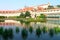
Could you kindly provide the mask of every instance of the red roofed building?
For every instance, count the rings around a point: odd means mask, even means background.
[[[47,4],[45,4],[36,6],[26,7],[22,9],[16,10],[0,10],[0,16],[8,16],[6,17],[13,16],[19,16],[21,13],[22,12],[26,13],[24,12],[29,11],[30,12],[32,17],[34,18],[35,15],[39,16],[41,12],[42,13],[53,13],[58,11],[59,13],[60,11],[60,9],[53,9],[47,10],[45,9],[49,7],[48,6],[51,4],[49,3]]]

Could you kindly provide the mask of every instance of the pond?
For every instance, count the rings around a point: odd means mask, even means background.
[[[54,31],[49,34],[50,31],[50,29],[54,29],[54,27],[57,27],[58,26],[59,27],[60,26],[60,21],[59,20],[48,20],[46,23],[41,23],[41,22],[21,22],[21,21],[16,21],[16,20],[5,20],[5,22],[2,22],[2,25],[0,25],[0,33],[1,33],[1,31],[3,29],[3,33],[2,34],[0,34],[0,40],[60,40],[60,30],[58,30],[57,34],[55,33],[55,31],[51,30],[51,31]],[[3,37],[7,34],[8,35],[10,34],[10,35],[13,35],[12,37],[10,36],[6,38]],[[45,31],[43,28],[45,27],[48,29]],[[9,30],[9,29],[12,30],[12,31],[9,31],[8,33],[7,30]],[[42,30],[44,30],[45,33],[44,34]],[[4,32],[7,32],[6,34],[4,34]],[[8,23],[8,25],[6,23]],[[11,37],[10,39],[9,37]],[[6,30],[6,29],[8,29]],[[12,31],[14,31],[12,32]],[[0,23],[1,24],[1,23]],[[14,24],[13,24],[14,23]],[[32,28],[31,28],[32,27]],[[58,28],[57,28],[58,29]],[[5,30],[6,30],[6,31]],[[47,31],[48,30],[48,31]],[[47,31],[47,32],[46,31]],[[11,33],[10,33],[11,32]],[[51,35],[50,35],[51,34]]]

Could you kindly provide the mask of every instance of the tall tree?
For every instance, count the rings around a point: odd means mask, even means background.
[[[42,22],[46,22],[46,15],[42,14],[40,14],[40,19]]]
[[[57,5],[58,8],[60,8],[60,5]]]
[[[47,17],[43,14],[40,14],[40,18],[45,18]]]
[[[48,6],[48,9],[50,9],[54,8],[54,6],[50,6],[52,5]]]
[[[23,18],[25,17],[25,14],[22,12],[21,11],[20,17]]]
[[[25,13],[25,17],[31,17],[31,15],[29,11],[26,11]]]

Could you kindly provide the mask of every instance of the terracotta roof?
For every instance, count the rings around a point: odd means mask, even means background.
[[[22,9],[16,10],[0,10],[0,13],[14,13],[21,12],[30,11],[28,10],[32,11],[36,11],[43,10],[43,8],[41,7],[39,7],[44,5],[37,6],[37,9],[36,9],[33,7],[26,7]],[[48,4],[43,4],[46,5]]]
[[[28,11],[37,12],[43,11],[44,13],[45,9],[42,7],[41,6],[47,5],[49,4],[45,4],[37,6],[36,5],[37,9],[33,7],[35,6],[31,7],[26,7],[22,9],[16,10],[0,10],[0,13],[15,13]],[[60,10],[60,8],[55,8],[53,9],[46,9],[49,10]]]

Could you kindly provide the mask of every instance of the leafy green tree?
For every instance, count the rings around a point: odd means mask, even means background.
[[[58,8],[60,8],[60,5],[57,5]]]
[[[46,22],[46,15],[42,14],[40,14],[40,21],[42,22]]]
[[[45,18],[47,17],[43,14],[40,14],[40,18]]]
[[[25,13],[25,17],[31,17],[31,15],[29,11],[26,11]]]
[[[22,12],[21,11],[20,17],[23,18],[25,17],[25,14]]]
[[[48,9],[53,9],[54,7],[55,6],[50,6],[52,5],[48,6]]]

